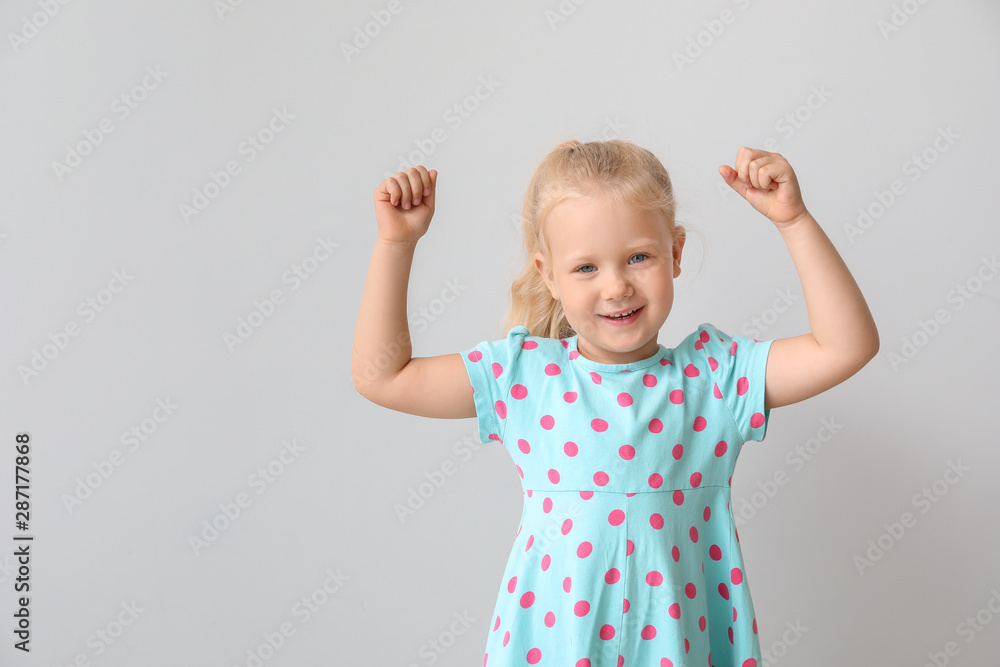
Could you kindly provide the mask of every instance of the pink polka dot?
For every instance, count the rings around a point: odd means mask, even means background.
[[[711,513],[711,509],[708,505],[704,508],[703,515],[703,520],[706,521],[706,522],[710,520]]]
[[[555,617],[553,612],[549,610],[546,614],[544,618],[544,622],[547,627],[553,627],[555,623]]]
[[[643,382],[644,386],[648,387],[652,387],[656,385],[657,381],[655,376],[651,374],[647,374],[643,376]]]
[[[707,425],[706,419],[702,415],[695,418],[693,425],[693,429],[698,432],[699,432],[705,429]]]
[[[530,340],[524,340],[521,345],[522,349],[529,350],[537,348],[537,342]]]
[[[689,530],[689,535],[692,542],[697,543],[698,539],[698,531],[695,526],[691,526]]]
[[[683,504],[684,500],[684,495],[682,490],[678,489],[673,492],[673,500],[675,504],[679,506]]]
[[[661,585],[663,581],[663,577],[661,573],[655,570],[647,573],[646,578],[646,583],[652,586],[657,586]]]
[[[548,513],[552,510],[553,505],[552,501],[550,497],[546,497],[543,501],[543,512]]]
[[[565,402],[570,403],[574,403],[577,398],[577,392],[565,392],[563,396]]]
[[[660,488],[663,482],[663,478],[659,473],[654,473],[649,476],[648,483],[651,488]]]
[[[591,370],[590,375],[591,379],[594,384],[602,384],[602,378],[600,374]]]
[[[732,583],[736,584],[740,584],[743,580],[743,576],[742,572],[740,568],[733,568],[731,572],[731,577]]]
[[[599,632],[600,638],[604,640],[608,640],[612,639],[615,635],[615,631],[612,625],[605,624],[601,627]]]
[[[678,461],[682,457],[683,451],[683,445],[679,443],[673,447],[672,452],[673,457]]]
[[[604,471],[599,471],[594,474],[593,478],[595,483],[600,486],[606,486],[609,482],[609,476]]]
[[[562,524],[561,531],[563,535],[568,534],[572,528],[572,519],[566,518]]]
[[[713,394],[716,399],[722,399],[722,394],[720,389],[719,388],[717,383],[715,383],[713,387]]]
[[[719,584],[718,589],[720,596],[724,599],[729,600],[730,598],[729,590],[726,584],[723,582]]]
[[[757,667],[757,663],[756,659],[752,658],[745,660],[742,666],[743,667]]]
[[[516,587],[517,578],[518,577],[514,576],[509,580],[508,585],[508,592],[513,593]]]
[[[765,423],[765,415],[759,412],[755,412],[751,417],[750,422],[752,428],[758,428]]]
[[[722,559],[722,553],[720,547],[716,544],[712,544],[709,550],[709,554],[712,559],[716,561]]]
[[[617,583],[620,579],[620,571],[616,568],[610,568],[605,575],[605,579],[606,583],[611,584]]]
[[[526,440],[522,439],[518,439],[518,446],[519,450],[525,454],[530,453],[530,445]]]
[[[674,603],[669,606],[668,610],[668,614],[675,619],[679,619],[681,612],[680,606],[678,603]]]
[[[710,368],[713,372],[718,368],[719,364],[716,359],[712,358],[714,357],[709,356],[708,359],[709,364]]]
[[[737,393],[740,397],[746,394],[749,388],[749,383],[748,378],[744,376],[745,377],[740,377],[737,381]]]
[[[665,657],[661,659],[660,663],[660,667],[674,667],[673,662],[668,658]]]
[[[481,352],[477,350],[472,350],[467,356],[468,359],[473,362],[477,362],[481,360],[483,356]]]
[[[501,621],[499,615],[495,618],[495,623],[493,629],[494,631],[499,628]]]
[[[557,470],[553,469],[549,469],[548,474],[548,479],[554,484],[559,482],[560,476]]]
[[[652,527],[657,530],[662,529],[664,524],[664,520],[661,514],[657,513],[653,513],[650,517],[649,522]]]
[[[715,456],[719,457],[723,456],[726,452],[728,448],[726,441],[719,441],[715,448]]]
[[[579,493],[580,497],[585,500],[588,500],[592,498],[594,494],[594,491],[585,490],[581,490]]]
[[[502,644],[503,646],[507,646],[509,642],[510,638],[510,632],[506,630]]]
[[[499,400],[495,402],[495,410],[500,419],[505,419],[507,414],[507,407],[504,401]]]
[[[534,539],[533,535],[530,535],[527,540],[525,551],[529,551],[530,550],[533,543]]]
[[[549,554],[545,554],[542,559],[541,564],[541,570],[546,571],[550,568],[551,558]]]
[[[571,578],[572,577],[565,577],[563,581],[563,590],[568,593],[570,592],[572,583]]]
[[[598,432],[602,432],[606,431],[608,427],[608,423],[604,420],[599,418],[594,418],[591,423],[591,427]]]
[[[544,415],[540,420],[540,424],[543,428],[547,430],[551,430],[554,426],[554,418],[550,415]]]
[[[575,443],[571,441],[567,441],[564,446],[564,451],[567,455],[572,457],[577,455],[578,451],[578,447]]]
[[[619,450],[619,454],[622,459],[629,460],[633,459],[635,456],[635,448],[631,445],[623,445]]]
[[[520,605],[524,608],[528,608],[534,603],[535,597],[534,593],[532,591],[528,591],[521,596],[520,601]]]
[[[624,521],[625,515],[623,511],[618,509],[612,511],[609,515],[608,519],[610,524],[616,526],[620,525]]]
[[[590,610],[590,604],[586,601],[582,600],[577,602],[574,606],[574,612],[576,616],[580,617],[584,616],[588,614]]]
[[[617,397],[618,404],[623,407],[629,406],[633,404],[633,399],[631,395],[626,392],[620,392]]]
[[[699,472],[694,472],[690,477],[691,486],[695,488],[699,486],[702,480],[702,474]]]
[[[676,389],[670,392],[669,397],[670,402],[674,404],[682,404],[684,400],[684,394],[682,389]]]
[[[671,554],[675,562],[679,562],[680,558],[680,551],[679,549],[676,545],[672,547]]]
[[[707,619],[703,614],[699,619],[698,625],[700,630],[704,632],[707,626]],[[731,626],[728,630],[729,639],[731,644],[735,642],[733,634],[733,630]]]
[[[527,662],[530,664],[537,664],[541,659],[541,650],[537,648],[533,648],[528,651],[527,656]]]
[[[628,599],[627,598],[623,598],[623,613],[627,613],[630,607],[630,603]]]
[[[527,395],[527,389],[524,385],[520,384],[516,384],[511,387],[510,393],[512,397],[516,399],[524,399]]]
[[[589,541],[585,541],[579,544],[577,549],[577,553],[578,557],[583,558],[587,557],[591,554],[593,549],[592,545]]]
[[[656,635],[656,630],[654,626],[650,625],[646,625],[641,631],[641,635],[642,639],[647,640],[653,639]]]
[[[684,374],[688,377],[696,377],[700,375],[700,372],[697,367],[689,363],[684,369]]]
[[[592,664],[589,658],[581,658],[573,667],[592,667]]]
[[[663,427],[662,420],[655,418],[649,422],[648,428],[650,432],[654,433],[658,433],[662,431]]]
[[[546,375],[552,376],[559,375],[561,371],[560,367],[554,363],[550,363],[545,366],[544,371]]]
[[[689,599],[693,599],[696,595],[696,588],[693,582],[688,582],[685,587],[685,593]]]
[[[628,538],[627,542],[626,555],[630,555],[633,553],[634,549],[634,544],[632,540]]]

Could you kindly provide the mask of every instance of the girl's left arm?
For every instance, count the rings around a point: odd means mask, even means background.
[[[805,209],[794,173],[782,155],[744,148],[738,151],[736,169],[723,165],[719,170],[730,186],[776,225],[790,253],[801,282],[811,331],[803,335],[773,340],[768,354],[765,383],[765,408],[774,408],[798,402],[823,392],[851,377],[867,364],[879,351],[879,336],[874,320],[860,289],[834,245],[814,217]]]

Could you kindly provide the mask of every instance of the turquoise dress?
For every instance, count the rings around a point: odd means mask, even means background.
[[[626,364],[602,364],[587,359],[577,352],[577,335],[563,340],[531,336],[525,326],[513,327],[504,340],[484,341],[461,353],[474,391],[480,440],[501,443],[510,454],[523,487],[523,510],[488,630],[483,667],[763,667],[756,619],[731,507],[731,477],[743,442],[764,439],[769,411],[764,409],[765,366],[771,342],[725,334],[705,322],[673,349],[661,345],[652,357]]]

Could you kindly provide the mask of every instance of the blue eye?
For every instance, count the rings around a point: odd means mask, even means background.
[[[575,270],[577,272],[586,273],[590,273],[593,271],[583,271],[582,269],[589,267],[593,267],[592,263],[587,265],[584,265]],[[632,258],[640,256],[643,257],[648,257],[647,253],[637,253],[632,256]]]

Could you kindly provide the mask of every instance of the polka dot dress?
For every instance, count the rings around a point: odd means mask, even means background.
[[[652,357],[627,364],[600,364],[578,354],[576,336],[559,340],[528,335],[527,327],[514,327],[502,341],[484,341],[462,354],[474,392],[480,440],[501,443],[512,457],[524,491],[523,510],[488,631],[483,667],[763,667],[754,610],[731,507],[731,477],[743,442],[764,439],[769,413],[764,407],[764,378],[770,341],[727,335],[706,322],[674,348],[660,347]]]

